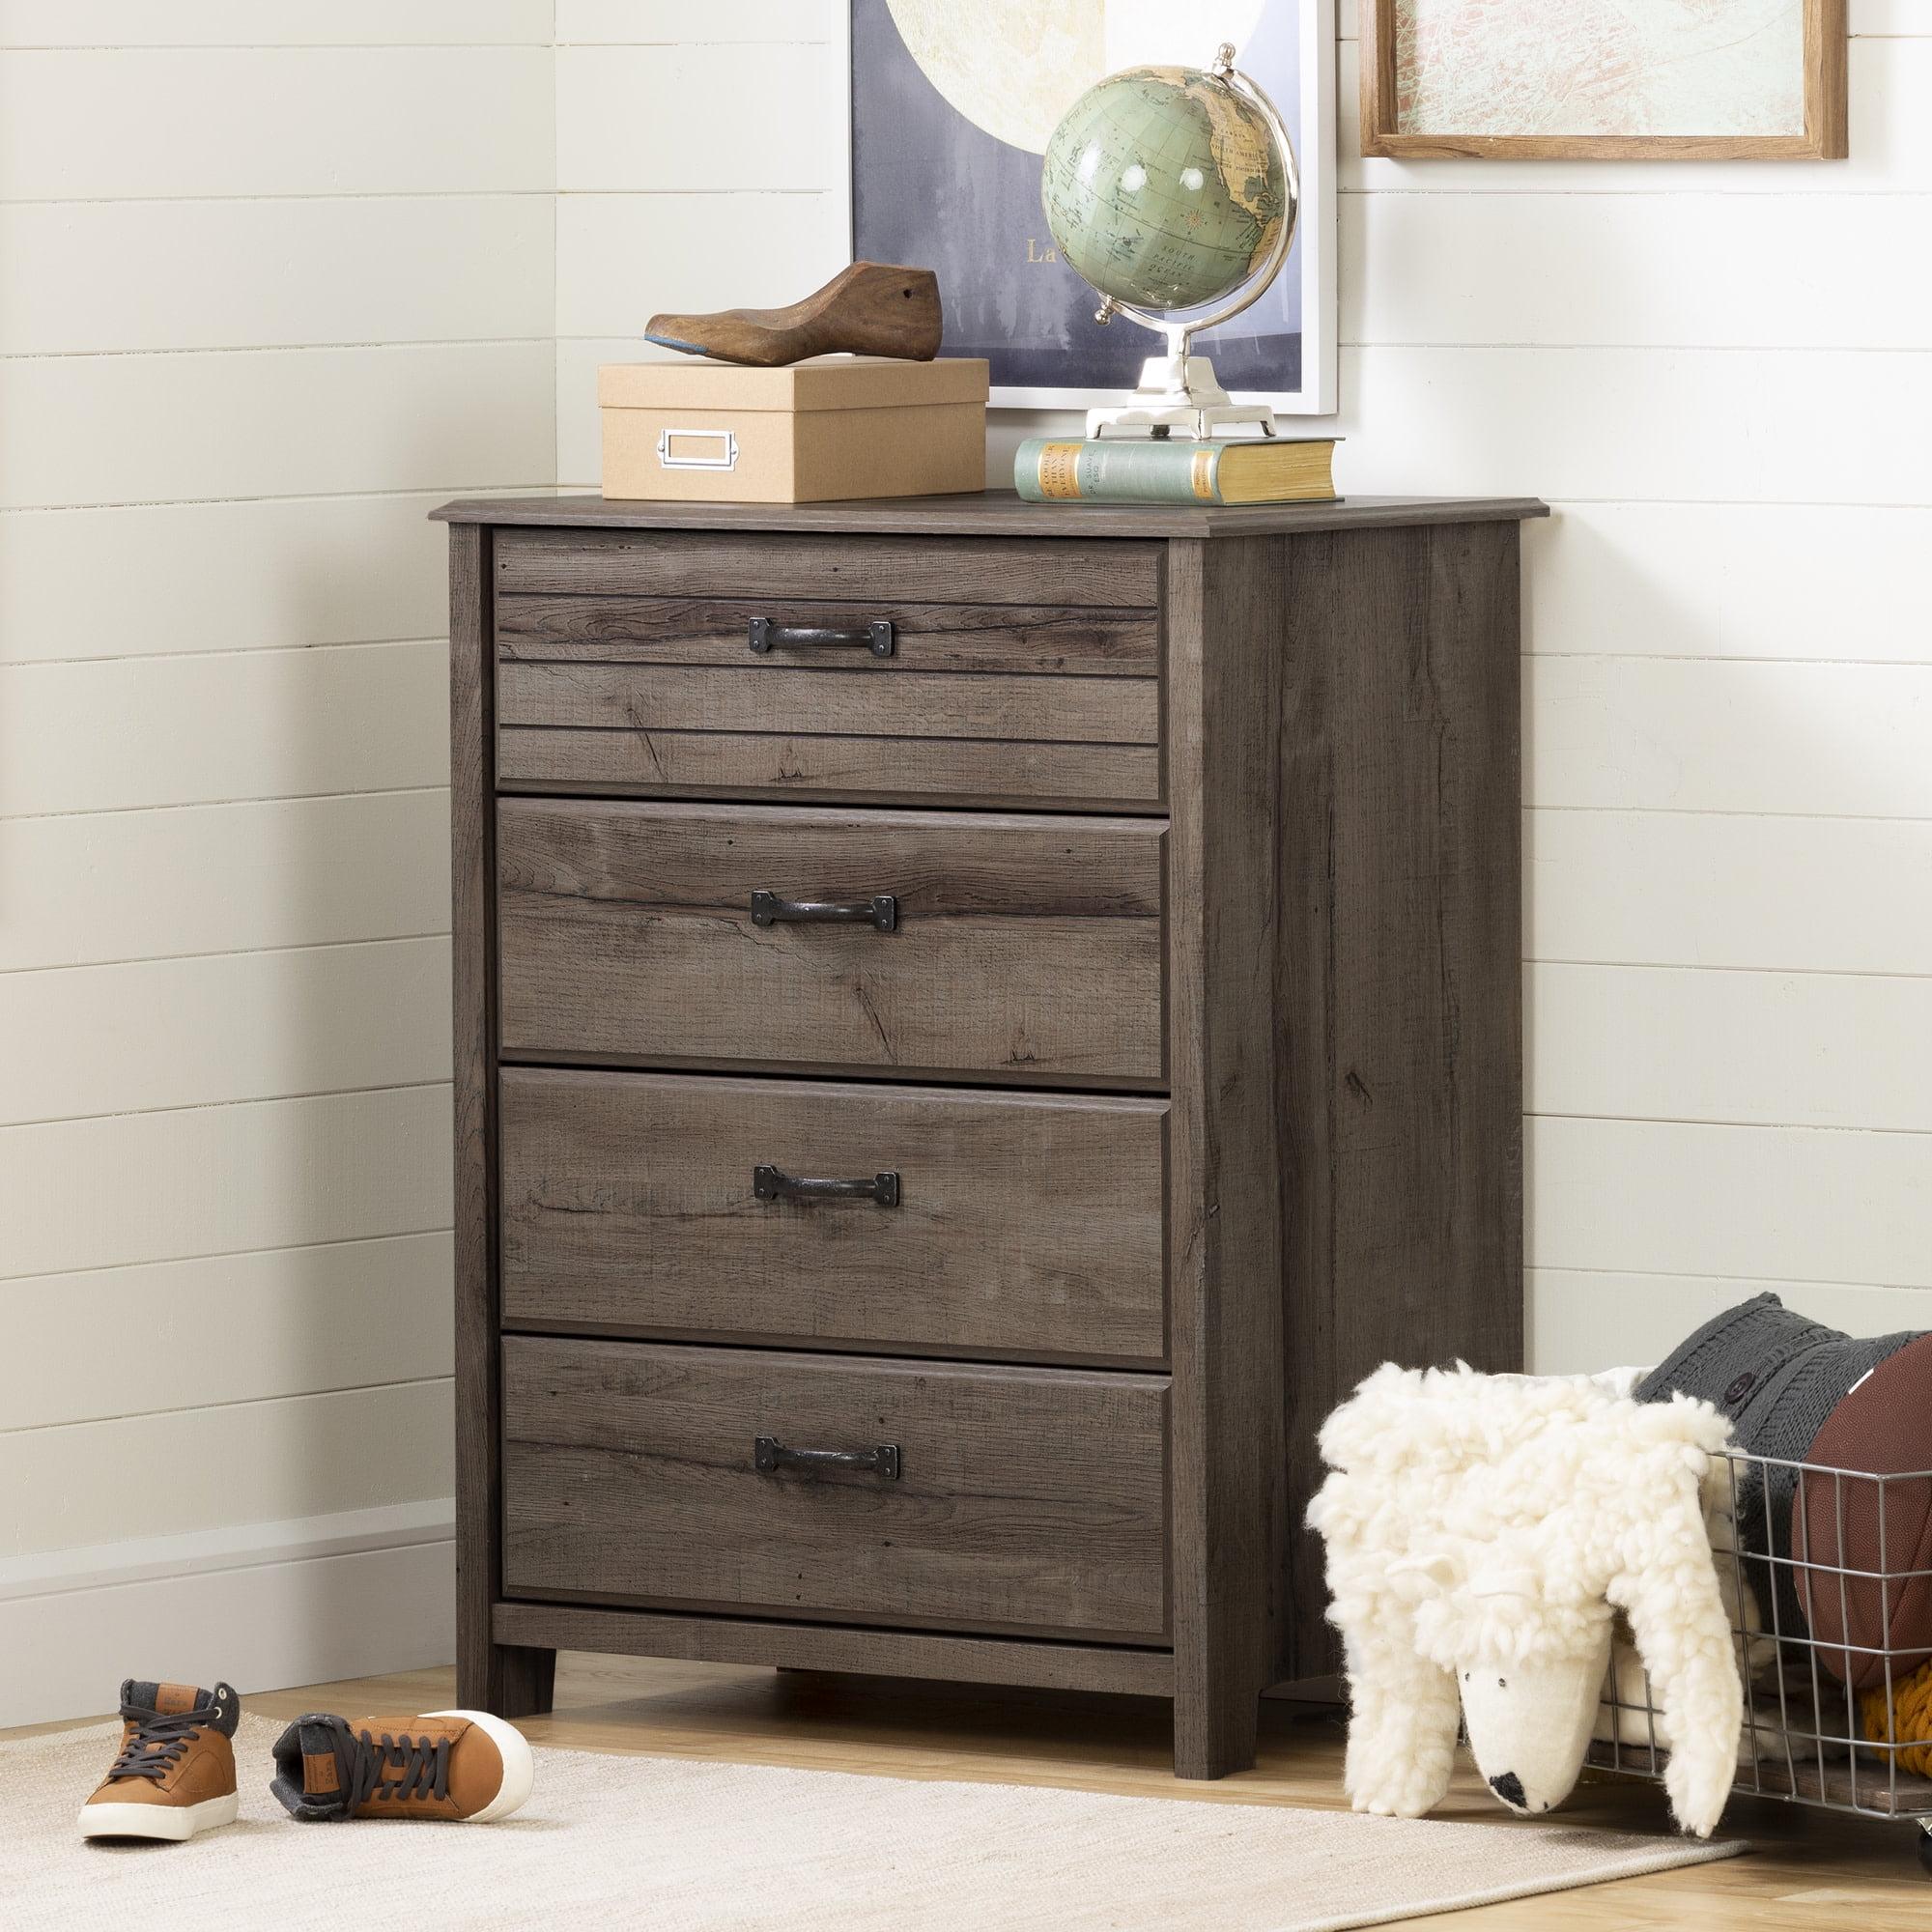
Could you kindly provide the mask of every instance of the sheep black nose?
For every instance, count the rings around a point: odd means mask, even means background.
[[[1525,1795],[1520,1778],[1515,1773],[1506,1773],[1491,1778],[1489,1782],[1492,1788],[1505,1804],[1520,1809],[1525,1806]]]

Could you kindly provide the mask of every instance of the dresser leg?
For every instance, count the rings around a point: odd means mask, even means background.
[[[498,1714],[512,1718],[548,1715],[554,1707],[556,1651],[551,1648],[498,1646],[495,1652],[501,1684],[501,1701],[495,1707]]]
[[[1256,1762],[1259,1705],[1259,1692],[1238,1693],[1223,1690],[1218,1695],[1179,1693],[1174,1703],[1175,1776],[1183,1779],[1213,1779],[1253,1769]]]
[[[467,1648],[459,1665],[459,1703],[466,1708],[478,1708],[508,1719],[547,1715],[553,1709],[556,1652],[551,1648],[489,1644],[472,1653]]]

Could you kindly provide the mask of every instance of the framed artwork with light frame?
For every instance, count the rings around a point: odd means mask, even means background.
[[[1360,0],[1361,154],[1402,159],[1832,159],[1848,155],[1847,12],[1840,0],[1625,0],[1608,12],[1562,0],[1514,0],[1503,10],[1482,0]]]
[[[1118,401],[1137,384],[1153,340],[1131,323],[1096,324],[1094,292],[1058,257],[1039,204],[1040,159],[1053,128],[1078,96],[1106,74],[1146,63],[1210,68],[1219,43],[1234,43],[1237,65],[1272,97],[1293,136],[1303,189],[1293,245],[1281,276],[1250,311],[1199,339],[1236,401],[1264,403],[1281,414],[1331,414],[1337,407],[1334,168],[1335,137],[1334,0],[1079,0],[1047,9],[1031,0],[852,0],[842,11],[852,251],[855,259],[906,262],[937,270],[946,311],[945,355],[985,355],[991,366],[993,408],[1082,410]]]

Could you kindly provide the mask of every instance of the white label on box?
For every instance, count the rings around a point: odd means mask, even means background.
[[[738,452],[735,435],[729,430],[667,428],[660,432],[656,447],[661,468],[669,469],[730,470],[735,467]]]

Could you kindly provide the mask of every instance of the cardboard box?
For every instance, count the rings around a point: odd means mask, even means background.
[[[599,397],[603,435],[603,493],[606,497],[749,502],[795,502],[976,492],[985,488],[985,418],[989,366],[983,358],[949,358],[929,362],[833,355],[780,368],[744,367],[698,357],[601,367]]]

